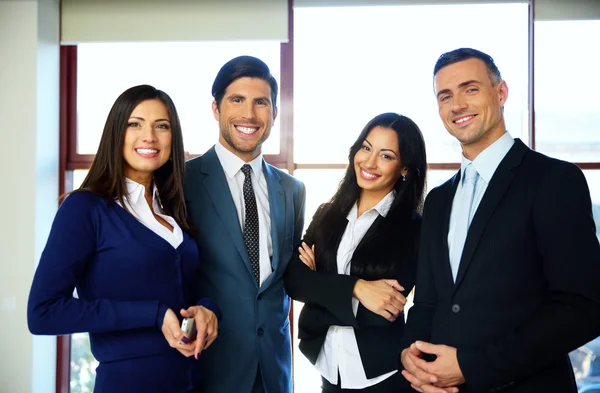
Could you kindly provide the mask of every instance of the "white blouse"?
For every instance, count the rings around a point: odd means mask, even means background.
[[[315,366],[324,378],[334,385],[338,384],[338,370],[342,389],[361,389],[372,386],[386,379],[397,372],[397,370],[369,379],[368,380],[362,363],[353,327],[345,326],[330,326],[325,341],[317,359]],[[368,230],[379,215],[386,216],[395,197],[395,191],[391,191],[376,205],[358,217],[358,210],[356,202],[347,217],[348,224],[339,245],[337,255],[337,264],[338,274],[350,275],[351,259],[356,248]],[[355,317],[357,313],[359,303],[358,298],[352,297],[352,307]]]
[[[130,179],[126,178],[127,195],[124,199],[127,209],[134,217],[144,225],[173,246],[173,248],[177,248],[183,241],[183,232],[175,220],[170,216],[164,214],[157,187],[153,185],[152,204],[151,210],[145,198],[145,186]],[[173,227],[173,231],[171,231],[157,220],[152,211],[158,215]],[[123,207],[118,199],[116,202],[119,206]]]

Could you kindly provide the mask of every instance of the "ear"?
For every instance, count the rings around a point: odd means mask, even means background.
[[[273,120],[274,122],[277,117],[278,113],[278,108],[276,108],[278,107],[274,108],[273,115]]]
[[[508,97],[508,87],[505,81],[503,80],[498,83],[497,90],[499,104],[502,108],[504,106],[506,101]]]
[[[212,110],[215,120],[219,121],[220,119],[220,114],[217,104],[218,103],[214,100],[213,100],[212,105]]]

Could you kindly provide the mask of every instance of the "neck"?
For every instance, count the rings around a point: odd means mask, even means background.
[[[482,152],[494,143],[499,139],[506,133],[506,129],[503,120],[500,125],[494,130],[483,135],[482,138],[475,142],[468,144],[461,144],[462,152],[464,157],[472,161]]]
[[[241,151],[236,149],[232,146],[225,140],[221,136],[219,139],[220,144],[224,147],[229,151],[247,163],[253,160],[258,157],[261,152],[261,145],[257,146],[254,151]]]
[[[144,175],[134,175],[126,174],[126,177],[144,186],[145,188],[145,198],[151,200],[152,198],[152,178],[153,180],[152,174]]]
[[[369,191],[365,190],[362,190],[357,204],[358,216],[360,216],[366,211],[372,208],[380,202],[391,190],[386,190],[374,192]]]

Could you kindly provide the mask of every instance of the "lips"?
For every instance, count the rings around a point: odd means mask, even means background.
[[[473,119],[474,119],[476,115],[463,115],[463,116],[453,119],[452,122],[458,126],[465,126],[471,123]]]
[[[258,126],[238,125],[234,125],[235,129],[239,132],[245,135],[252,135],[255,133],[259,130],[259,127]]]
[[[159,151],[158,149],[150,148],[136,148],[135,150],[138,155],[143,157],[146,158],[153,158],[157,156],[158,156]]]
[[[368,181],[376,180],[377,179],[382,176],[373,173],[364,169],[365,168],[360,168],[360,174],[362,178]]]

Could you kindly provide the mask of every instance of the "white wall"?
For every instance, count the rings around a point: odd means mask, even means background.
[[[56,369],[56,337],[32,337],[27,328],[26,319],[27,298],[36,264],[47,238],[49,229],[57,207],[58,181],[59,75],[59,0],[0,0],[0,7],[0,136],[0,214],[1,219],[0,237],[0,393],[54,393]]]

